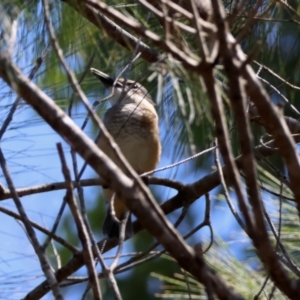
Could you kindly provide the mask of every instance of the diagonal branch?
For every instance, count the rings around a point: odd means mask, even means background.
[[[103,30],[112,38],[118,43],[128,50],[132,50],[136,49],[137,52],[141,52],[141,57],[147,61],[152,63],[157,62],[161,59],[159,53],[151,48],[146,44],[142,42],[137,38],[132,35],[121,27],[99,12],[99,11],[87,4],[83,1],[79,0],[61,0],[70,6],[80,14],[101,30]]]
[[[181,267],[189,272],[205,285],[211,284],[221,299],[243,299],[237,294],[210,268],[205,263],[193,248],[189,247],[170,222],[165,217],[162,211],[148,190],[139,178],[130,179],[96,146],[56,104],[34,84],[28,80],[6,55],[0,53],[0,76],[11,86],[43,117],[46,122],[70,144],[96,172],[100,176],[108,183],[110,187],[124,199],[126,205],[137,217],[141,223],[165,248],[177,261]],[[26,299],[36,299],[33,292],[27,295]],[[39,290],[40,293],[45,293],[45,290]]]
[[[216,171],[190,184],[187,184],[179,190],[178,194],[162,204],[161,208],[166,215],[186,205],[189,205],[193,203],[202,196],[209,192],[220,184],[220,179],[219,172]],[[74,257],[64,266],[56,272],[57,281],[61,282],[82,267],[84,263],[82,253],[80,253]],[[107,252],[118,245],[118,239],[109,239],[108,241],[105,239],[97,243],[99,249],[103,249],[103,253]],[[260,146],[255,149],[257,156],[256,160],[260,160],[277,152],[270,147]],[[30,294],[33,297],[41,297],[48,292],[48,288],[47,282],[43,282],[33,290]],[[137,233],[145,227],[137,220],[134,224],[134,232]],[[235,161],[237,166],[241,171],[243,168],[242,161],[244,157],[240,156]],[[229,166],[225,166],[222,168],[225,178],[228,178]]]
[[[285,161],[291,178],[291,187],[295,196],[299,214],[300,212],[300,192],[299,183],[296,187],[295,183],[299,181],[300,168],[298,156],[294,142],[282,115],[278,114],[274,106],[271,102],[267,94],[263,89],[250,66],[246,65],[247,60],[232,36],[230,34],[228,25],[225,21],[225,11],[223,5],[220,0],[212,0],[214,11],[216,24],[219,30],[218,37],[220,44],[220,52],[229,81],[230,98],[237,122],[240,143],[243,156],[243,163],[246,179],[249,203],[251,204],[254,218],[254,229],[251,233],[250,236],[261,260],[269,272],[272,279],[278,288],[289,297],[292,299],[299,299],[300,295],[300,291],[298,287],[299,280],[295,280],[290,277],[279,260],[273,248],[268,235],[263,213],[263,208],[257,180],[257,173],[252,142],[252,136],[248,119],[246,115],[246,97],[243,78],[246,79],[247,91],[253,101],[256,105],[259,113],[269,119],[268,129],[275,139],[275,142]],[[256,98],[253,97],[256,91]]]

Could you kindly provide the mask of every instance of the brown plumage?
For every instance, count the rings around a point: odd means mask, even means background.
[[[139,174],[155,169],[159,161],[161,152],[161,146],[159,137],[158,118],[154,105],[146,89],[137,82],[120,78],[114,85],[114,80],[107,75],[95,69],[91,69],[92,73],[99,78],[102,82],[114,95],[109,99],[112,105],[106,112],[104,116],[104,123],[107,129],[112,136],[124,155],[135,171]],[[110,237],[119,237],[119,224],[114,221],[108,209],[103,228],[103,233]],[[127,210],[127,208],[119,198],[115,195],[114,202],[114,209],[117,220],[122,220]],[[121,168],[122,167],[104,140],[100,137],[98,144],[99,148],[105,153]],[[105,198],[108,202],[112,199],[114,192],[109,189],[103,189]],[[126,236],[129,237],[133,234],[131,221],[129,218],[126,228]]]

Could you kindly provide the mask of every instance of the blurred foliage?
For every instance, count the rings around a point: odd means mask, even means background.
[[[139,58],[132,65],[133,54],[128,52],[103,31],[97,28],[60,0],[52,0],[51,5],[51,17],[60,46],[69,65],[79,79],[85,73],[88,61],[94,56],[92,66],[116,77],[123,71],[122,76],[138,80],[145,86],[156,103],[160,118],[165,161],[171,163],[210,147],[215,137],[214,123],[206,93],[201,86],[199,78],[175,64],[168,65],[168,75],[163,76],[158,68]],[[300,86],[299,35],[299,24],[291,20],[298,17],[275,1],[266,16],[256,19],[241,42],[243,50],[247,53],[255,53],[255,59],[295,85]],[[203,299],[203,289],[190,275],[182,273],[172,260],[161,257],[129,270],[125,276],[117,275],[118,281],[124,299],[153,299],[158,296],[167,299],[185,299],[189,293],[197,299]],[[44,20],[41,1],[26,1],[4,1],[0,4],[8,19],[14,17],[14,12],[18,9],[18,42],[14,56],[14,60],[21,65],[26,74],[37,58],[41,56],[49,44],[49,37]],[[238,261],[223,242],[215,241],[214,246],[204,257],[221,275],[224,280],[231,284],[248,299],[257,293],[266,275],[260,268],[254,252],[246,248],[242,249],[252,261]],[[49,53],[34,81],[64,109],[68,108],[69,100],[73,93],[64,70],[60,65],[51,46]],[[299,238],[298,219],[293,202],[282,199],[282,210],[281,239],[294,260],[298,262],[300,253],[298,243]],[[163,37],[163,29],[155,17],[135,1],[122,3],[116,0],[105,2],[123,13],[134,16],[147,28]],[[278,156],[260,163],[259,173],[261,185],[269,190],[280,194],[280,183],[278,174],[285,172],[282,162]],[[87,195],[88,201],[94,204],[89,206],[88,216],[94,232],[99,233],[105,210],[101,194],[98,190],[92,195]],[[80,85],[92,103],[96,100],[104,98],[107,94],[102,84],[87,71]],[[282,92],[296,108],[300,107],[299,98],[299,90],[292,89],[264,70],[259,74]],[[206,155],[188,164],[189,181],[198,178],[197,174],[209,173],[213,164],[212,157]],[[134,251],[144,251],[155,241],[145,232],[141,232],[127,246]],[[64,217],[62,232],[68,241],[80,247],[73,220],[69,215]],[[231,139],[236,156],[240,153],[236,132],[229,104],[224,94],[226,109],[226,118],[231,131]],[[274,223],[278,227],[278,195],[271,196],[265,191],[270,211]],[[236,17],[230,24],[233,33],[238,36],[247,20],[246,14]],[[75,95],[74,119],[80,114],[80,122],[85,118],[79,99]],[[187,232],[200,218],[196,219],[195,214],[189,213],[183,231]],[[256,146],[264,130],[253,123],[254,142]],[[71,257],[68,251],[57,246],[63,263],[67,262]],[[196,54],[199,49],[196,38],[186,35],[186,41],[191,44]],[[275,103],[282,101],[267,84],[266,88]],[[163,294],[159,294],[158,283],[149,275],[152,271],[155,278],[164,283]],[[167,199],[157,189],[153,189],[159,203]],[[300,5],[296,0],[288,3],[300,14]],[[105,282],[101,280],[106,291],[105,299],[113,298]],[[226,82],[221,67],[217,74],[221,82]],[[284,188],[283,195],[292,198],[289,188]],[[252,8],[256,1],[248,1],[245,10]],[[107,107],[102,104],[98,109],[100,116]],[[269,294],[273,286],[269,281],[265,290]],[[179,171],[178,179],[184,180],[186,173]],[[224,1],[229,12],[233,1]],[[276,290],[276,300],[285,298]],[[91,125],[91,135],[96,136],[96,129]],[[10,30],[9,26],[1,29],[2,34]],[[285,113],[295,117],[287,107]],[[190,244],[196,243],[198,239],[192,237]],[[260,69],[253,64],[255,71]],[[225,202],[216,200],[217,204]],[[221,199],[220,195],[215,197]]]
[[[258,272],[249,266],[249,261],[246,260],[240,261],[235,258],[233,253],[229,250],[227,245],[221,240],[216,238],[212,247],[205,255],[205,260],[217,273],[221,274],[224,281],[228,284],[234,286],[235,290],[242,295],[246,299],[254,299],[254,296],[260,292],[260,287],[264,286],[264,288],[259,295],[259,299],[264,299],[272,293],[274,298],[279,300],[288,299],[279,291],[277,289],[273,291],[273,283],[269,280],[265,283],[266,274],[263,272]],[[161,287],[162,292],[156,294],[157,298],[166,299],[207,299],[205,291],[203,287],[193,276],[181,269],[180,272],[174,273],[172,277],[162,275],[156,272],[151,274],[152,276],[159,279],[163,284]]]

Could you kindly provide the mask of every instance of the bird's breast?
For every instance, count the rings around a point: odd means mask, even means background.
[[[139,173],[147,172],[155,168],[159,160],[161,152],[161,148],[159,136],[158,119],[156,112],[152,104],[148,103],[137,105],[133,102],[128,104],[122,104],[114,106],[107,111],[104,117],[104,123],[107,129],[114,139],[120,148],[123,154],[135,170]],[[110,152],[110,148],[100,139],[99,146],[102,150],[116,162],[117,161]]]
[[[138,105],[134,104],[128,104],[115,106],[109,109],[106,113],[104,117],[104,123],[106,127],[112,136],[116,139],[124,137],[124,138],[128,135],[133,136],[139,136],[142,138],[146,138],[153,133],[158,132],[158,118],[156,112],[152,106],[153,105]]]

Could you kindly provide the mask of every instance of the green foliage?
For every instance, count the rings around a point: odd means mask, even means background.
[[[161,123],[164,151],[172,154],[167,156],[168,162],[175,162],[182,158],[208,148],[215,139],[215,125],[206,91],[201,86],[199,77],[192,74],[170,59],[171,63],[167,67],[168,75],[164,75],[156,64],[151,65],[140,58],[131,63],[134,55],[122,47],[104,31],[91,24],[68,5],[60,0],[51,1],[51,16],[59,44],[69,66],[78,79],[85,73],[88,61],[93,58],[92,66],[116,77],[123,71],[122,77],[133,78],[145,85],[157,105]],[[23,50],[15,53],[15,61],[25,61],[25,72],[39,56],[40,57],[47,47],[50,49],[42,68],[34,80],[58,105],[67,110],[73,91],[66,75],[49,41],[40,1],[14,1],[14,5],[9,1],[3,1],[2,5],[9,17],[13,7],[18,7],[21,13],[19,17],[20,38],[18,48]],[[295,22],[271,22],[259,17],[249,29],[241,44],[246,53],[255,52],[255,59],[295,85],[300,85],[299,34],[299,25]],[[189,294],[195,299],[204,299],[203,287],[191,276],[180,271],[172,260],[161,257],[155,260],[134,268],[124,276],[117,277],[124,299],[154,299],[154,295],[150,273],[157,279],[164,283],[163,293],[155,296],[167,299],[187,299]],[[205,256],[208,263],[230,284],[247,299],[252,299],[262,285],[266,276],[263,270],[249,267],[249,261],[238,261],[223,242],[217,241]],[[283,200],[281,232],[281,239],[293,259],[298,263],[300,253],[297,241],[299,240],[298,219],[294,204],[289,201]],[[153,14],[138,4],[129,2],[124,4],[116,1],[105,1],[126,15],[131,15],[140,21],[143,25],[163,37],[163,29]],[[261,186],[280,195],[281,184],[278,175],[285,172],[281,159],[276,158],[261,163],[259,167],[259,178]],[[90,204],[88,215],[93,230],[99,234],[105,208],[98,190],[87,197]],[[103,99],[107,94],[103,86],[88,71],[81,82],[81,87],[92,103],[96,100]],[[232,129],[230,137],[235,155],[239,155],[240,151],[233,117],[221,83],[227,83],[221,66],[218,71],[219,87],[224,97],[227,126]],[[299,107],[300,91],[288,87],[265,71],[261,71],[260,75],[281,91],[295,107]],[[79,246],[77,234],[72,218],[68,215],[64,218],[61,231],[68,241]],[[143,232],[134,238],[130,246],[135,251],[144,251],[155,241],[147,233]],[[213,161],[206,156],[191,164],[191,169],[195,172],[209,172]],[[274,5],[270,10],[269,17],[277,20],[290,19],[289,13],[279,5]],[[232,21],[230,25],[233,33],[239,35],[247,21],[247,16],[240,16]],[[82,106],[76,94],[72,116],[83,121]],[[266,201],[277,206],[270,208],[274,223],[278,227],[278,196],[274,195],[274,199]],[[186,39],[196,54],[200,51],[197,39],[185,34]],[[263,129],[253,124],[254,145],[258,145]],[[57,247],[63,263],[67,262],[70,257],[70,251]],[[284,187],[281,195],[293,198],[290,190]],[[274,100],[280,102],[271,87],[266,86],[267,91],[273,96]],[[92,136],[96,136],[96,128],[90,126],[86,131]],[[264,291],[268,295],[273,288],[270,280]],[[300,5],[294,0],[293,6],[296,12],[300,13]],[[254,251],[249,251],[252,261],[258,264]],[[101,105],[98,111],[101,116],[107,107]],[[285,299],[277,290],[274,299]],[[185,221],[187,227],[194,222],[189,215],[189,220]],[[290,110],[286,108],[286,114],[294,116]],[[248,7],[252,7],[255,1],[249,1]],[[111,297],[108,290],[106,300]],[[160,193],[156,192],[157,198],[161,197]],[[165,199],[157,199],[160,203]],[[230,9],[230,2],[226,7]],[[257,65],[252,66],[258,70]]]
[[[223,241],[219,239],[216,239],[212,247],[204,256],[206,261],[217,273],[222,274],[222,279],[228,284],[234,287],[237,292],[244,296],[245,299],[253,299],[255,295],[257,295],[264,284],[266,276],[266,274],[258,269],[254,269],[249,266],[249,260],[245,261],[240,261],[236,259],[234,254],[229,250],[227,244]],[[163,284],[161,293],[156,294],[156,298],[169,299],[207,299],[204,287],[192,276],[183,270],[181,268],[180,272],[174,273],[173,276],[165,276],[156,272],[151,275],[160,280]],[[258,299],[265,299],[266,295],[273,293],[274,299],[288,299],[277,290],[272,293],[273,285],[269,279]],[[206,248],[204,244],[202,248]]]

